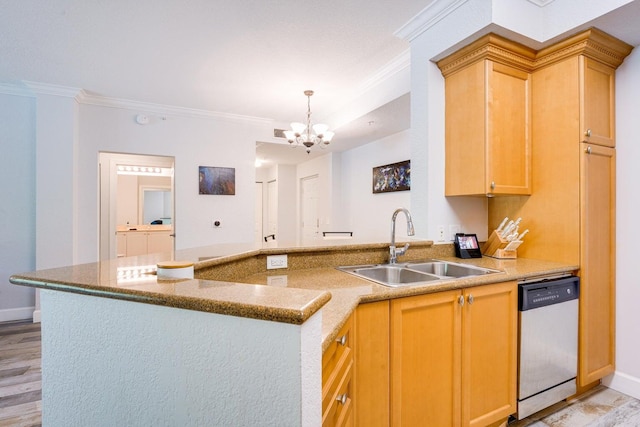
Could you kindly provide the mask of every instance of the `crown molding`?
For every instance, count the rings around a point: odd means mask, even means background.
[[[527,0],[530,2],[540,7],[544,7],[553,2],[555,0]]]
[[[18,83],[0,83],[0,93],[3,94],[27,97],[34,97],[38,95],[47,95],[58,96],[75,99],[78,103],[113,108],[117,108],[155,114],[161,116],[171,115],[175,116],[209,118],[238,122],[250,122],[261,125],[269,125],[273,124],[273,119],[248,116],[204,110],[159,104],[108,97],[89,93],[83,89],[37,82],[22,81]]]
[[[468,1],[469,0],[436,0],[425,8],[400,28],[394,32],[395,36],[408,41],[411,41],[427,30]]]
[[[160,104],[109,97],[86,93],[82,101],[83,104],[105,107],[124,109],[164,116],[168,115],[175,116],[203,118],[213,118],[222,120],[238,122],[250,122],[263,125],[270,125],[274,122],[272,119],[217,112],[212,111]]]
[[[376,73],[371,76],[358,86],[358,93],[363,94],[379,84],[389,79],[395,75],[411,67],[411,60],[410,49],[406,49],[406,50],[382,67],[376,71]]]
[[[35,95],[48,95],[72,98],[79,102],[81,102],[86,92],[80,88],[71,87],[59,85],[28,81],[22,81],[26,88],[31,91]]]
[[[33,92],[23,85],[16,84],[3,82],[0,82],[0,94],[27,97],[34,97]]]

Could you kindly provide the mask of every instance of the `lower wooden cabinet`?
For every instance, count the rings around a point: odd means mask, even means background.
[[[353,426],[353,388],[354,354],[355,332],[352,315],[341,329],[336,339],[323,354],[322,363],[322,426]]]
[[[355,374],[356,382],[356,426],[486,426],[506,420],[516,409],[517,363],[517,285],[515,281],[497,284],[415,296],[361,305],[357,311],[357,353]]]
[[[429,425],[454,426],[485,426],[508,418],[516,409],[517,361],[517,286],[515,282],[475,287],[459,291],[451,291],[399,299],[391,301],[391,425],[416,426],[429,419]]]
[[[157,231],[135,231],[117,232],[117,257],[144,255],[152,253],[168,252],[173,251],[174,247],[173,236],[173,232],[169,230]]]
[[[356,311],[355,325],[357,332],[356,336],[355,393],[355,425],[360,426],[388,426],[390,418],[390,365],[389,355],[390,323],[390,300],[361,304]]]

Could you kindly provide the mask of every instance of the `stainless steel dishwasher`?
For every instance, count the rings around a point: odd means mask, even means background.
[[[578,313],[579,277],[566,275],[520,282],[519,287],[519,353],[517,418],[520,419],[554,404],[576,393],[578,329]]]

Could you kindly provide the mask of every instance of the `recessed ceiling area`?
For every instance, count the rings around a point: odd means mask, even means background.
[[[330,145],[326,147],[314,146],[308,154],[303,146],[289,145],[283,137],[282,143],[256,142],[256,158],[263,162],[264,166],[268,167],[274,164],[295,165],[332,152],[342,152],[386,137],[410,128],[410,94],[408,93],[336,129],[336,134]]]

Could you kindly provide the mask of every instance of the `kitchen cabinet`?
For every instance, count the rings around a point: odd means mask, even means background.
[[[363,304],[356,309],[356,336],[355,385],[355,423],[359,426],[388,426],[390,418],[390,396],[389,392],[390,374],[389,342],[390,328],[389,315],[390,317],[389,300]]]
[[[167,252],[173,251],[173,234],[171,230],[153,231],[135,230],[123,232],[117,232],[117,257],[144,255],[152,253]]]
[[[445,425],[484,426],[507,419],[516,410],[517,308],[517,286],[515,281],[497,284],[396,299],[391,301],[390,325],[391,425],[422,425],[428,419],[430,425]]]
[[[579,312],[578,386],[584,390],[615,370],[615,174],[614,71],[631,51],[631,47],[595,29],[591,29],[540,51],[536,61],[539,66],[532,74],[533,134],[533,147],[532,167],[534,192],[528,197],[496,198],[489,200],[489,230],[495,228],[504,217],[521,217],[530,231],[524,244],[518,248],[518,256],[580,265],[581,289]]]
[[[437,62],[445,79],[445,196],[476,195],[519,195],[531,193],[531,82],[530,69],[534,51],[491,34]]]
[[[615,73],[615,68],[581,55],[579,61],[580,97],[581,101],[580,108],[580,128],[583,142],[611,147],[615,147],[615,89],[614,85]]]
[[[354,425],[353,400],[354,383],[353,383],[355,332],[353,315],[340,330],[336,339],[324,352],[322,360],[322,426],[350,426]]]
[[[581,142],[580,168],[581,172],[580,189],[582,200],[580,213],[581,217],[581,237],[584,250],[580,250],[580,266],[581,286],[579,316],[579,385],[584,386],[602,378],[615,371],[615,149]]]

